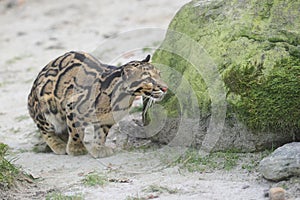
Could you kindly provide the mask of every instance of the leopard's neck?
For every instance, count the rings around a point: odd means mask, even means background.
[[[135,96],[129,92],[128,91],[128,83],[122,79],[122,69],[120,68],[121,69],[114,70],[106,77],[105,81],[102,82],[101,86],[101,90],[110,97],[111,101],[111,109],[114,113],[118,113],[123,112],[125,115],[130,108],[135,98]]]

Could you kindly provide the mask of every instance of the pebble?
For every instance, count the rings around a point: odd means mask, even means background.
[[[283,188],[279,187],[273,187],[275,188],[271,188],[269,191],[269,196],[270,200],[287,200],[285,199],[285,195],[286,191]]]

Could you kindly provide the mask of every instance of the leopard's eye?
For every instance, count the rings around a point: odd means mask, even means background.
[[[153,87],[153,83],[149,82],[148,82],[144,84],[147,85],[145,86],[152,88]]]

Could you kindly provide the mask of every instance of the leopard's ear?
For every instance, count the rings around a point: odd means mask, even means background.
[[[150,55],[146,55],[148,56],[143,60],[140,62],[149,62],[151,57]]]

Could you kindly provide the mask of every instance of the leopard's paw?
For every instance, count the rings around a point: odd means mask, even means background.
[[[52,151],[56,154],[61,155],[65,155],[66,153],[66,144],[62,143],[60,144],[54,145],[50,147]]]
[[[110,156],[114,153],[113,149],[110,147],[109,147],[102,145],[95,145],[89,150],[89,154],[90,153],[92,157],[97,158],[109,157]]]
[[[67,150],[66,150],[68,155],[72,155],[74,156],[87,154],[87,150],[86,149],[82,143],[83,142],[79,142],[73,143],[75,142],[69,142],[67,145]]]
[[[60,139],[56,137],[52,136],[53,137],[47,137],[46,142],[47,144],[50,148],[55,154],[62,155],[66,154],[66,143]]]

